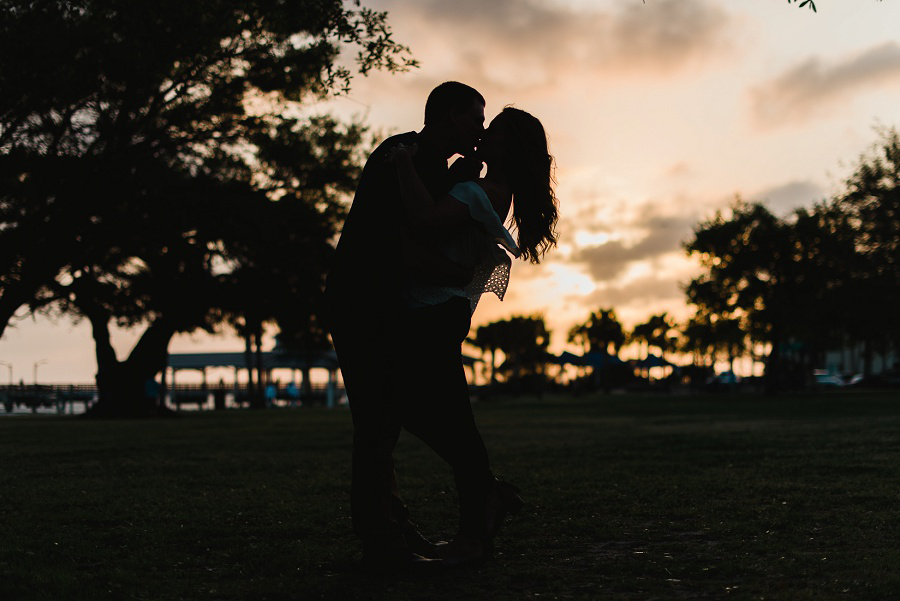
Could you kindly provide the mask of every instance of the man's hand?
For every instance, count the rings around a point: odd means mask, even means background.
[[[479,178],[483,167],[482,161],[473,155],[461,156],[452,163],[449,170],[449,175],[452,182],[456,183],[466,181],[472,181]]]
[[[386,161],[390,163],[394,163],[401,159],[411,159],[417,152],[418,148],[418,144],[405,145],[401,143],[387,151]]]

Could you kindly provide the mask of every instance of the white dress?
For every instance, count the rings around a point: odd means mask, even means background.
[[[468,298],[473,313],[482,294],[490,291],[502,300],[508,286],[511,264],[510,253],[517,258],[520,253],[517,244],[498,216],[484,190],[475,182],[464,182],[455,185],[449,192],[451,196],[467,205],[472,220],[444,239],[436,243],[438,248],[448,259],[462,265],[474,266],[473,280],[465,287],[440,286],[424,283],[413,278],[408,281],[406,295],[410,307],[421,307],[439,304],[456,297]]]

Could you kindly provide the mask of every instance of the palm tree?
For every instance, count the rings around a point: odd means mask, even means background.
[[[598,351],[608,352],[612,346],[612,354],[617,356],[626,338],[623,328],[612,308],[601,310],[591,313],[586,322],[572,327],[568,335],[568,342],[581,345],[583,352]]]
[[[592,350],[601,350],[608,353],[611,346],[613,355],[617,356],[626,338],[624,330],[615,313],[614,309],[608,308],[592,314],[587,324],[589,343]]]
[[[474,338],[468,338],[467,342],[479,349],[484,353],[488,353],[490,357],[489,363],[490,367],[490,371],[489,382],[492,387],[496,382],[496,352],[501,346],[500,341],[504,334],[505,322],[493,322],[477,327]]]
[[[659,348],[661,357],[664,357],[666,352],[675,349],[675,343],[676,339],[673,334],[675,323],[668,315],[666,311],[660,314],[651,316],[647,322],[637,325],[632,332],[630,337],[631,341],[638,342],[642,342],[646,344],[645,359],[649,354],[649,350],[651,346]]]
[[[664,358],[667,352],[674,350],[674,338],[672,334],[675,327],[675,322],[668,315],[666,311],[662,313],[651,317],[650,321],[653,325],[653,333],[651,338],[647,343],[660,349],[660,356]]]
[[[542,316],[515,316],[507,320],[499,322],[500,326],[498,347],[506,356],[505,366],[509,376],[518,377],[542,373],[546,354],[550,339],[550,333]]]
[[[608,354],[612,348],[612,355],[617,357],[626,338],[623,328],[617,317],[613,308],[601,309],[591,313],[585,323],[573,326],[568,333],[568,342],[580,345],[584,354],[591,352],[602,352]],[[608,391],[610,383],[610,366],[607,362],[595,373],[595,377],[604,382]]]
[[[636,325],[628,337],[629,342],[638,344],[639,355],[641,355],[641,358],[646,358],[649,353],[649,341],[652,336],[652,324],[649,322]],[[647,345],[645,350],[645,344]]]
[[[581,349],[583,354],[588,352],[590,347],[589,345],[588,330],[587,324],[578,324],[570,328],[567,337],[567,342],[571,344],[575,344],[582,348]]]
[[[550,333],[542,316],[514,316],[508,319],[490,323],[477,329],[475,337],[467,341],[491,355],[491,384],[495,383],[498,375],[506,381],[518,380],[522,384],[534,379],[540,385],[544,377]],[[505,356],[505,361],[499,367],[495,365],[495,353],[500,350]]]

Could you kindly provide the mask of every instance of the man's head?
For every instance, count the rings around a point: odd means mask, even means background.
[[[473,150],[484,130],[484,117],[485,99],[478,91],[467,85],[452,80],[439,85],[430,94],[425,105],[425,129],[444,140],[449,154],[457,153],[466,154]]]

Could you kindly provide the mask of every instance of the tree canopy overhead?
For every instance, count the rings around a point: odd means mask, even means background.
[[[0,334],[21,307],[90,319],[97,347],[101,407],[140,396],[141,383],[164,366],[167,343],[175,332],[214,327],[225,319],[258,333],[262,321],[284,316],[287,299],[295,300],[295,311],[312,311],[344,209],[339,201],[351,191],[360,165],[364,127],[327,118],[301,119],[297,109],[305,100],[346,92],[354,74],[376,69],[401,70],[415,65],[407,48],[394,41],[384,13],[339,1],[231,0],[132,2],[117,0],[11,0],[0,14],[0,246]],[[109,343],[109,324],[147,327],[128,359],[119,362]],[[260,289],[276,292],[263,301]],[[310,323],[293,314],[294,323]]]

